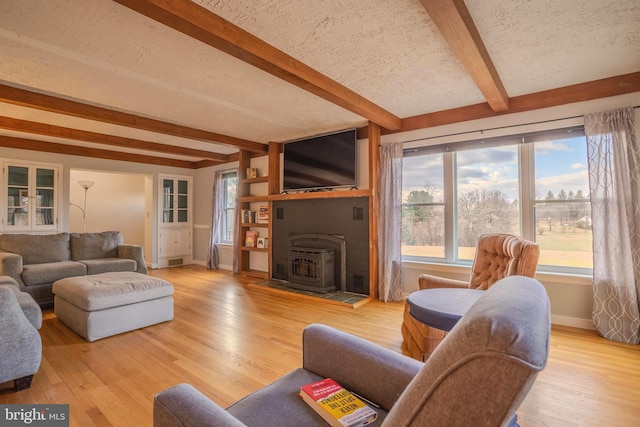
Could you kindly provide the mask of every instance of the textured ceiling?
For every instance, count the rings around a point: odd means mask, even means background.
[[[110,0],[1,0],[0,5],[0,83],[257,142],[282,141],[366,124],[368,120]],[[400,118],[486,102],[482,94],[466,72],[419,0],[331,0],[302,2],[298,0],[194,0],[198,4],[247,31],[343,85]],[[640,3],[636,0],[535,0],[466,0],[466,4],[509,97],[640,71]],[[238,148],[165,135],[0,103],[0,115],[96,132],[228,154]],[[0,129],[0,134],[98,148],[115,148]],[[152,155],[192,160],[199,158],[156,153]],[[147,154],[143,150],[119,150]]]

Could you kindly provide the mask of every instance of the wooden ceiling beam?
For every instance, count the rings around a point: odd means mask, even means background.
[[[267,153],[268,145],[198,129],[123,112],[54,96],[0,84],[0,101],[16,105],[92,120],[163,134],[217,144],[224,144],[256,152]]]
[[[0,147],[46,152],[103,159],[158,165],[172,167],[195,169],[197,163],[188,161],[166,158],[120,152],[69,145],[15,137],[0,135]]]
[[[225,163],[229,161],[228,155],[215,153],[203,150],[194,149],[173,145],[144,141],[130,138],[98,133],[48,124],[1,116],[0,117],[0,128],[10,130],[41,135],[95,143],[120,147],[130,148],[164,153],[185,156],[201,158],[219,163]]]
[[[627,74],[529,94],[516,97],[510,99],[510,109],[506,112],[494,112],[486,103],[467,106],[410,117],[403,119],[401,129],[394,131],[383,130],[383,134],[388,134],[415,130],[509,114],[530,111],[545,108],[627,94],[636,92],[640,92],[640,72]],[[364,127],[358,130],[358,137],[362,138],[368,128]]]
[[[492,110],[496,112],[503,112],[509,110],[509,98],[470,14],[463,0],[421,0],[424,7],[470,76],[482,93]]]
[[[219,16],[190,0],[165,1],[161,0],[117,0],[115,1],[154,20],[196,39],[232,56],[327,100],[386,128],[392,130],[398,129],[401,125],[401,119],[344,86]]]

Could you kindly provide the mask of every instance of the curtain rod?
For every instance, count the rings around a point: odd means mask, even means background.
[[[567,117],[546,120],[535,122],[503,126],[496,127],[477,130],[468,131],[428,137],[420,138],[404,141],[403,144],[408,143],[422,141],[453,136],[457,136],[475,133],[479,132],[482,133],[486,131],[496,130],[532,125],[537,124],[541,124],[584,117],[584,115],[579,115],[575,116]],[[636,109],[640,108],[640,105],[630,107]]]

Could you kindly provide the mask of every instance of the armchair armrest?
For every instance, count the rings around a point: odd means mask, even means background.
[[[144,274],[148,274],[148,270],[144,258],[144,254],[143,247],[139,245],[122,244],[118,246],[118,258],[124,258],[131,259],[136,261],[137,267],[136,272]]]
[[[37,372],[41,362],[42,342],[39,334],[35,327],[25,315],[20,306],[15,291],[12,286],[0,286],[0,322],[3,326],[0,330],[0,341],[2,345],[0,352],[0,383],[32,375]]]
[[[427,289],[438,288],[468,288],[469,284],[468,282],[452,279],[445,278],[426,274],[419,275],[418,284],[421,290]]]
[[[24,285],[21,279],[21,276],[23,268],[23,260],[21,255],[16,254],[9,252],[0,251],[0,276],[8,276],[15,280],[20,286],[20,284]]]
[[[154,427],[212,426],[221,427],[246,427],[244,424],[231,415],[192,386],[188,384],[179,384],[157,394],[154,399],[153,410],[153,423]]]
[[[12,291],[16,299],[19,306],[28,320],[36,329],[40,329],[42,325],[42,314],[40,306],[35,301],[28,293],[20,291],[20,290],[16,282],[11,278],[7,276],[0,276],[0,289],[6,288]],[[2,300],[0,303],[0,310],[3,310],[3,306],[8,302]]]
[[[389,411],[409,383],[422,367],[423,363],[360,338],[320,324],[313,324],[305,328],[303,335],[303,368],[325,378],[332,378],[346,388],[381,406],[384,410]]]

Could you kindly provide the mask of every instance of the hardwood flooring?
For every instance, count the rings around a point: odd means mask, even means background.
[[[0,403],[70,403],[71,426],[152,426],[152,403],[154,394],[179,382],[191,383],[218,404],[226,406],[301,365],[301,332],[308,323],[324,323],[360,336],[395,351],[400,351],[403,303],[372,302],[355,309],[325,304],[271,292],[267,289],[249,285],[231,274],[212,271],[196,266],[151,270],[151,275],[171,281],[175,287],[175,317],[173,321],[89,343],[66,328],[50,310],[45,310],[43,326],[40,331],[43,341],[42,363],[30,389],[18,393],[12,392],[12,383],[0,384]],[[518,411],[521,426],[587,426],[640,425],[640,346],[626,345],[604,340],[591,331],[554,327],[552,331],[549,362]]]

